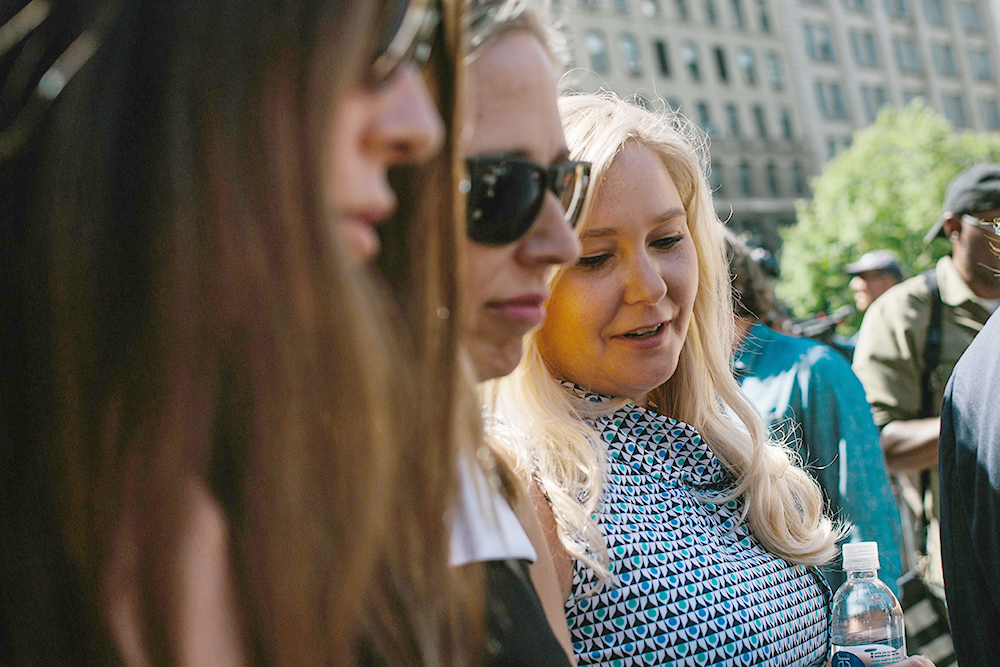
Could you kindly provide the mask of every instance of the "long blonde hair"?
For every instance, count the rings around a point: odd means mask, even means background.
[[[682,117],[666,109],[653,111],[606,93],[564,96],[560,106],[572,158],[592,161],[592,184],[577,233],[584,231],[596,194],[606,173],[625,146],[636,142],[659,156],[675,184],[683,202],[698,259],[699,284],[689,330],[674,375],[649,395],[659,412],[694,426],[736,482],[726,495],[744,498],[744,517],[756,538],[771,552],[797,564],[823,564],[835,555],[838,532],[823,512],[823,500],[817,483],[791,461],[789,450],[766,439],[762,421],[733,376],[730,363],[734,326],[729,279],[722,235],[723,226],[716,215],[706,177],[708,159],[703,135]],[[603,482],[603,452],[598,436],[582,419],[607,414],[629,402],[625,399],[598,406],[579,400],[559,385],[539,352],[536,332],[527,338],[525,358],[513,374],[493,384],[489,393],[506,440],[524,465],[529,467],[552,505],[561,541],[570,554],[604,577],[608,576],[606,547],[595,516]],[[557,289],[562,270],[553,276],[552,289]]]

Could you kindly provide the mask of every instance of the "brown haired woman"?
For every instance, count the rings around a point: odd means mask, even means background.
[[[437,7],[423,0],[248,2],[226,0],[123,3],[34,1],[0,9],[0,200],[3,377],[0,392],[0,531],[0,662],[10,665],[157,665],[190,664],[338,665],[397,652],[395,663],[464,663],[456,625],[465,598],[447,573],[444,514],[452,498],[452,443],[453,324],[447,317],[453,298],[450,218],[451,150],[410,179],[440,185],[400,218],[422,221],[419,238],[427,248],[410,305],[412,336],[357,265],[377,249],[372,229],[397,206],[385,178],[390,166],[427,162],[453,133],[439,118],[417,69],[429,51],[438,101],[450,119],[458,32],[456,4],[446,1],[440,28]],[[397,239],[396,257],[408,257],[407,238]],[[416,401],[416,390],[434,393],[443,400]],[[400,401],[384,402],[390,386]]]

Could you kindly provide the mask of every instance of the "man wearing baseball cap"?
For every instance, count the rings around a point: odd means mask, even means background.
[[[904,492],[921,511],[925,492],[932,498],[926,549],[916,544],[917,549],[931,556],[926,578],[930,584],[941,584],[939,543],[936,537],[938,510],[937,466],[941,403],[946,383],[959,358],[1000,302],[1000,259],[990,246],[1000,246],[993,224],[1000,216],[1000,164],[979,164],[958,175],[947,188],[943,212],[923,240],[929,243],[940,237],[951,243],[951,254],[940,259],[933,269],[891,288],[869,306],[861,327],[852,367],[864,386],[876,425],[881,429],[880,440],[889,471],[912,482]]]
[[[853,294],[858,312],[864,313],[875,299],[890,288],[903,280],[903,273],[896,256],[889,250],[875,250],[863,254],[857,261],[845,265],[844,272],[852,277],[849,286]]]

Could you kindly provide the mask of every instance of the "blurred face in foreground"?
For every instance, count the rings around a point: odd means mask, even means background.
[[[328,206],[336,219],[348,257],[361,262],[373,258],[381,249],[376,227],[389,218],[396,209],[396,197],[387,179],[390,167],[422,163],[437,154],[443,143],[444,125],[419,68],[429,53],[431,40],[440,20],[437,4],[431,0],[410,0],[395,9],[398,21],[389,22],[386,35],[381,40],[386,46],[376,55],[366,81],[346,93],[335,110],[328,156],[330,187]]]
[[[650,150],[634,142],[626,145],[605,175],[582,233],[582,257],[558,279],[548,305],[548,316],[537,338],[542,357],[558,379],[569,380],[592,392],[628,398],[642,406],[649,392],[668,380],[676,370],[679,355],[686,338],[698,285],[698,261],[685,210],[674,182],[660,159]]]
[[[557,105],[556,77],[552,63],[539,39],[527,30],[513,30],[490,43],[471,63],[469,79],[473,90],[474,132],[467,147],[472,183],[469,206],[469,242],[464,269],[466,309],[465,341],[480,381],[509,374],[522,358],[522,338],[544,320],[550,270],[556,265],[574,260],[580,251],[565,210],[575,207],[587,189],[579,169],[567,164],[568,152]],[[516,201],[536,192],[537,212],[529,213],[523,225],[508,224],[511,210],[523,209]],[[519,181],[523,187],[505,187],[505,180],[517,172],[534,175]],[[551,190],[553,181],[564,194],[560,198]],[[549,181],[548,189],[526,184]],[[504,228],[518,230],[505,235],[497,232]],[[483,224],[493,216],[498,224]],[[559,166],[561,176],[548,168]]]

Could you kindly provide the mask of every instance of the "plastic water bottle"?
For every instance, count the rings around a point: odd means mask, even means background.
[[[878,545],[874,542],[861,542],[843,545],[843,564],[848,578],[834,595],[831,618],[832,644],[830,667],[881,667],[906,659],[904,623],[901,606],[891,591],[876,575],[879,568]]]

